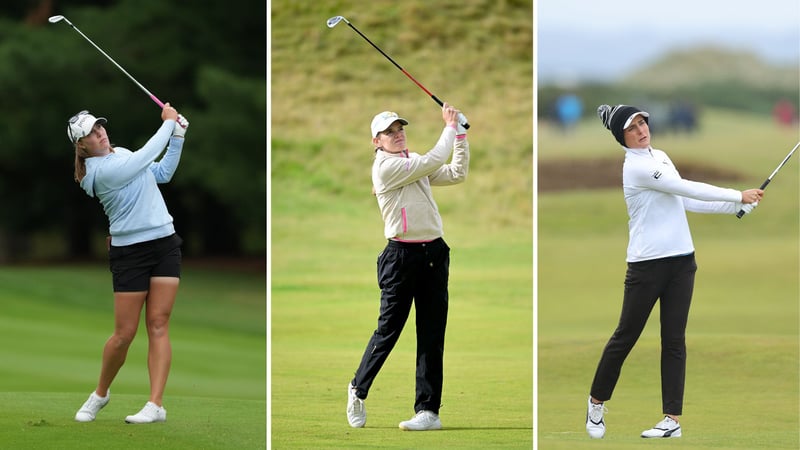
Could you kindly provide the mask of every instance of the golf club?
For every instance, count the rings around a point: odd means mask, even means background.
[[[800,142],[798,142],[768,178],[764,181],[760,187],[761,190],[764,190],[771,181],[772,179],[777,173],[786,163],[789,159],[800,146]],[[745,213],[742,209],[737,213],[736,217],[741,219]]]
[[[355,27],[343,16],[334,16],[327,20],[327,26],[331,28],[335,27],[339,22],[343,21],[377,50],[410,79],[436,102],[439,106],[443,106],[443,102],[428,90],[389,56]],[[459,113],[459,122],[465,129],[469,129],[470,126],[463,114]]]
[[[64,21],[76,31],[110,61],[132,81],[156,103],[163,109],[164,105],[156,96],[149,91],[116,62],[105,52],[62,15],[54,15],[47,20],[51,23],[56,23]]]

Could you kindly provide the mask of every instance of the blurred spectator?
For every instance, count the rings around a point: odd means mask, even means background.
[[[563,94],[555,101],[555,108],[556,120],[559,126],[565,131],[570,131],[577,123],[581,118],[583,106],[582,102],[578,96],[574,94]]]
[[[669,116],[670,129],[677,133],[685,132],[688,134],[694,132],[698,126],[697,111],[693,103],[683,100],[679,100],[671,105]]]
[[[780,99],[775,105],[773,109],[773,116],[778,124],[782,126],[792,126],[795,122],[797,118],[796,115],[796,111],[794,105],[789,101],[785,99]]]

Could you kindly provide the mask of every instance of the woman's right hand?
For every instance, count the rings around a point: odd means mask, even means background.
[[[176,120],[177,122],[178,114],[176,109],[170,106],[169,102],[167,102],[162,109],[161,116],[161,120]]]
[[[745,204],[749,204],[759,202],[763,197],[764,191],[760,189],[751,189],[742,191],[742,198],[741,202]]]
[[[444,102],[442,108],[442,116],[447,126],[457,127],[457,123],[458,115],[460,111],[456,109],[450,105],[446,102]]]

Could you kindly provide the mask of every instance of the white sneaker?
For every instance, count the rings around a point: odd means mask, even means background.
[[[350,384],[348,386],[347,418],[351,427],[358,428],[364,427],[366,422],[366,409],[364,404],[364,400],[356,396],[356,388]]]
[[[643,431],[641,435],[642,438],[662,438],[681,437],[681,428],[678,422],[667,416],[663,420],[658,423],[651,429]]]
[[[140,424],[159,422],[166,422],[166,410],[162,407],[158,406],[152,402],[148,401],[142,409],[137,414],[126,416],[125,423]]]
[[[603,403],[596,404],[591,401],[591,395],[588,400],[588,406],[586,420],[586,429],[590,437],[596,439],[603,438],[605,433],[605,426],[603,418],[604,413],[607,411]]]
[[[409,420],[400,423],[398,428],[408,431],[415,431],[438,430],[442,428],[441,422],[438,415],[430,411],[422,410],[417,413],[414,417]]]
[[[75,415],[75,420],[79,422],[87,422],[94,421],[98,412],[109,402],[110,396],[110,389],[107,393],[106,397],[100,397],[94,392],[92,392],[87,400]]]

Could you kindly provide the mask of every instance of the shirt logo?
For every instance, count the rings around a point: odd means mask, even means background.
[[[662,173],[661,172],[657,170],[652,175],[654,179],[658,180],[662,175]]]

